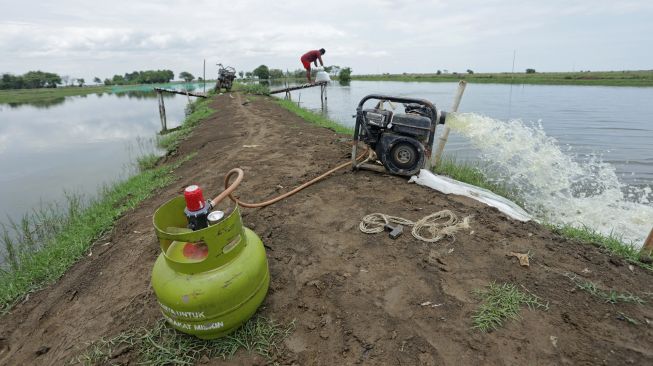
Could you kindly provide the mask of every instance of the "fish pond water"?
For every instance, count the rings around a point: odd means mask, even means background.
[[[146,90],[130,90],[75,96],[63,97],[45,102],[13,104],[0,104],[0,208],[0,223],[6,224],[11,220],[17,221],[24,215],[32,212],[42,204],[54,202],[65,202],[65,195],[81,195],[93,198],[101,186],[127,177],[137,170],[136,158],[147,154],[161,152],[157,150],[155,136],[161,130],[156,93]],[[168,128],[174,128],[183,122],[187,96],[166,93],[165,100]],[[202,89],[201,85],[176,85],[177,88]]]

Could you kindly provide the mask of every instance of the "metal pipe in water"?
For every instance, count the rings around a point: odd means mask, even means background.
[[[430,170],[440,162],[444,147],[448,139],[450,129],[445,123],[445,127],[443,132],[439,139],[440,141],[436,150],[434,147],[431,148],[432,154],[428,168]],[[459,83],[458,89],[454,99],[454,102],[450,112],[457,112],[463,94],[466,86],[466,81],[462,80]]]
[[[651,229],[651,231],[648,236],[643,245],[639,253],[640,257],[646,257],[650,258],[653,254],[653,229]]]

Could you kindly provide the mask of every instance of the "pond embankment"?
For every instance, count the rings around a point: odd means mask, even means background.
[[[412,81],[435,82],[455,82],[461,79],[471,83],[510,84],[560,85],[582,85],[605,86],[624,86],[647,87],[653,86],[653,70],[613,71],[548,72],[530,72],[476,73],[468,71],[464,73],[453,72],[449,73],[421,73],[353,75],[352,79],[357,80],[380,81]]]
[[[403,178],[364,171],[345,170],[276,204],[260,209],[243,209],[243,222],[260,236],[266,246],[271,275],[270,290],[259,313],[282,323],[296,322],[274,359],[281,364],[452,364],[645,364],[653,362],[653,297],[650,291],[651,272],[604,253],[595,247],[564,239],[534,222],[516,222],[492,208],[463,197],[449,196],[409,183]],[[143,326],[149,327],[161,317],[150,284],[151,269],[160,249],[151,224],[155,209],[191,184],[199,184],[211,197],[221,190],[224,173],[240,166],[246,175],[236,194],[244,201],[263,201],[286,191],[349,159],[351,149],[346,136],[305,122],[270,99],[233,93],[217,96],[210,106],[217,112],[199,124],[162,163],[173,163],[196,152],[172,172],[176,180],[119,218],[114,228],[91,247],[90,251],[55,284],[32,295],[0,319],[0,364],[64,364],[85,349],[85,343]],[[437,243],[422,243],[406,233],[394,241],[385,234],[363,235],[358,226],[364,215],[377,212],[415,220],[446,208],[461,217],[471,216],[470,228]],[[516,318],[493,323],[491,293],[500,286],[523,295],[520,301],[533,307],[517,305]],[[119,356],[122,361],[136,361],[139,350],[127,348]],[[524,268],[510,252],[528,254],[531,264]],[[484,324],[496,324],[497,329],[488,334],[477,328]],[[225,364],[243,364],[242,352]]]

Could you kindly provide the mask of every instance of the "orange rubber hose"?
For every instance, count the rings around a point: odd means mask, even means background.
[[[243,170],[239,168],[235,168],[229,171],[225,177],[225,190],[211,201],[211,205],[215,207],[228,196],[233,201],[242,207],[251,208],[255,208],[264,207],[270,205],[288,197],[321,180],[341,169],[352,164],[350,161],[337,166],[317,177],[299,186],[288,192],[269,200],[257,203],[246,203],[233,196],[233,192],[241,182],[244,176]],[[361,159],[368,151],[368,148],[362,154],[357,157],[357,161]],[[233,175],[237,175],[235,181],[230,184],[229,182]]]

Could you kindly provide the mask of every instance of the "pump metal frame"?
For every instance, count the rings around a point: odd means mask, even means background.
[[[373,150],[369,149],[369,156],[361,162],[357,164],[357,148],[362,134],[371,135],[364,122],[363,105],[369,100],[387,101],[401,103],[414,103],[423,105],[432,110],[431,124],[428,139],[425,148],[425,166],[430,166],[431,153],[433,148],[435,132],[438,123],[441,117],[441,112],[430,101],[423,99],[391,96],[379,94],[372,94],[364,97],[359,103],[356,109],[356,121],[354,129],[352,152],[352,170],[365,169],[380,172],[387,172],[385,168],[381,165],[367,163],[370,159],[374,158],[376,154]]]

